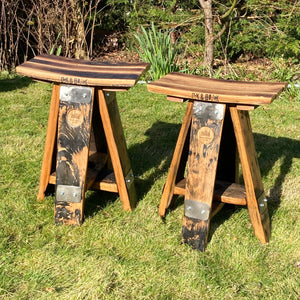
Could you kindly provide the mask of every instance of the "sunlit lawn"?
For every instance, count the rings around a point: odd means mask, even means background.
[[[35,82],[22,78],[0,80],[0,277],[0,299],[255,299],[298,299],[300,295],[299,278],[300,253],[299,228],[300,160],[300,92],[286,92],[269,106],[261,107],[250,113],[263,181],[269,202],[269,210],[272,226],[270,244],[261,245],[253,233],[246,208],[227,205],[212,221],[207,251],[203,254],[181,243],[181,231],[183,212],[183,198],[179,199],[177,204],[168,214],[164,223],[160,218],[157,210],[186,105],[166,101],[165,96],[149,93],[144,85],[138,85],[127,92],[117,93],[118,101],[136,184],[139,201],[137,208],[131,213],[124,212],[119,198],[115,194],[89,191],[86,198],[85,221],[81,227],[55,226],[53,213],[54,197],[49,195],[44,202],[37,202],[36,198],[45,138],[51,89],[51,85]]]

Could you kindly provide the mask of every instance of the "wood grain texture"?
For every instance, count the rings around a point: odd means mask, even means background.
[[[185,201],[195,201],[207,204],[210,210],[208,215],[210,215],[212,205],[217,167],[222,131],[226,105],[224,104],[210,104],[200,103],[196,108],[194,104],[194,111],[191,126],[190,145],[188,162],[187,167],[187,175],[186,182]],[[210,219],[202,220],[200,215],[196,218],[191,218],[186,216],[187,212],[185,210],[182,232],[183,236],[183,240],[194,248],[204,251],[206,246],[208,234]],[[218,112],[217,119],[213,117],[215,112]],[[197,110],[203,111],[198,115]]]
[[[57,124],[58,120],[59,104],[59,97],[60,87],[58,84],[54,84],[53,87],[51,100],[49,114],[47,130],[44,152],[41,171],[40,178],[38,194],[37,196],[38,200],[43,200],[45,196],[45,192],[47,188],[51,172],[52,174],[52,165],[53,161],[52,161],[55,156],[53,157],[55,142],[56,142]]]
[[[264,198],[264,190],[259,167],[250,121],[249,115],[248,111],[238,111],[235,107],[231,107],[230,110],[237,142],[244,180],[245,184],[247,205],[251,222],[253,226],[255,234],[260,241],[265,244],[269,241],[270,235],[270,221],[267,206],[267,202],[259,203],[258,200]],[[260,206],[259,204],[264,204]]]
[[[277,95],[286,87],[287,83],[275,83],[253,82],[248,82],[236,81],[213,79],[199,76],[180,73],[170,73],[158,80],[147,85],[148,91],[156,93],[165,94],[172,97],[191,99],[201,101],[226,103],[243,104],[247,104],[246,109],[253,106],[264,104],[270,104]]]
[[[59,57],[54,55],[39,55],[17,67],[16,70],[18,74],[30,77],[37,80],[60,83],[84,86],[98,86],[124,90],[134,86],[137,81],[142,74],[149,69],[150,64],[144,63],[115,63],[90,61]]]
[[[270,235],[270,223],[262,181],[256,154],[254,141],[248,112],[263,104],[270,104],[288,84],[286,83],[274,83],[229,81],[213,79],[179,73],[170,73],[162,78],[147,85],[149,91],[166,95],[169,100],[179,102],[185,99],[196,102],[200,101],[207,104],[212,103],[222,103],[227,105],[226,114],[222,132],[222,126],[220,132],[217,136],[219,149],[215,149],[211,153],[207,153],[205,145],[211,144],[216,136],[215,131],[209,126],[214,123],[209,117],[203,124],[197,120],[195,110],[193,116],[190,137],[190,146],[187,177],[180,180],[180,176],[176,178],[176,171],[182,163],[181,158],[183,152],[182,139],[178,145],[178,157],[173,157],[174,164],[177,169],[169,174],[164,190],[170,192],[163,196],[160,211],[161,216],[165,214],[165,209],[172,199],[174,194],[185,195],[185,213],[182,230],[183,241],[189,244],[194,248],[204,251],[206,246],[210,220],[213,214],[213,204],[219,202],[241,205],[247,205],[251,221],[256,235],[262,243],[268,243]],[[238,155],[241,162],[245,186],[238,185]],[[199,219],[196,214],[205,214]],[[207,206],[211,210],[208,218]],[[209,166],[213,164],[213,172]],[[218,169],[216,165],[215,160],[218,161]],[[217,206],[216,212],[222,206]],[[217,202],[212,202],[214,198]],[[195,201],[200,204],[195,205]]]
[[[50,55],[39,55],[17,67],[17,73],[41,81],[54,82],[44,154],[38,195],[38,199],[44,199],[45,191],[49,184],[54,184],[63,196],[65,193],[62,189],[68,190],[64,199],[56,194],[55,213],[55,221],[67,224],[81,224],[83,220],[83,212],[84,196],[86,189],[92,188],[119,193],[125,210],[130,210],[135,206],[136,196],[133,176],[128,155],[120,117],[114,92],[112,97],[108,97],[106,101],[103,91],[124,91],[135,85],[141,74],[149,69],[150,64],[144,63],[120,63],[96,62],[66,58]],[[59,101],[61,88],[66,86],[81,89],[87,86],[91,87],[92,102],[88,104],[83,101],[73,101],[78,95],[78,91],[72,96],[65,92],[64,100]],[[80,188],[81,194],[81,202],[77,203],[79,199],[67,200],[72,193],[69,187]],[[97,103],[94,110],[93,105],[94,91],[96,87],[101,87],[96,94]],[[101,170],[103,177],[97,178]],[[57,161],[56,167],[52,162]],[[81,95],[86,98],[86,94]],[[111,172],[110,168],[115,170]]]
[[[188,102],[187,108],[179,134],[175,148],[172,160],[168,174],[167,179],[165,184],[160,202],[159,209],[159,216],[164,217],[166,213],[166,209],[170,206],[173,196],[176,182],[182,179],[178,173],[180,166],[180,164],[184,164],[183,169],[185,169],[186,160],[182,156],[184,151],[184,147],[187,141],[189,133],[193,112],[193,102]]]
[[[108,147],[114,172],[119,194],[123,205],[123,209],[130,212],[135,207],[137,200],[134,182],[134,177],[129,178],[130,184],[127,183],[125,178],[131,171],[131,166],[128,154],[122,125],[116,98],[116,92],[105,92],[101,89],[97,89],[97,93],[99,104],[99,108]]]
[[[183,242],[188,244],[194,249],[202,251],[202,252],[205,251],[207,243],[207,238],[208,236],[210,219],[206,220],[202,220],[191,218],[184,216],[183,220],[182,233],[182,240]]]
[[[245,187],[241,185],[234,183],[227,182],[216,180],[216,182],[214,188],[213,200],[219,202],[237,205],[246,205],[246,196]],[[176,183],[173,193],[177,195],[181,195],[185,196],[186,190],[186,180],[185,178],[180,181]]]
[[[188,163],[187,167],[186,198],[189,199],[197,199],[198,201],[210,203],[212,198],[217,167],[217,166],[223,123],[223,119],[219,120],[214,120],[203,118],[197,118],[194,113],[191,128],[190,145]],[[206,132],[201,129],[207,130],[211,135],[207,140],[202,138],[206,136]],[[225,105],[217,104],[221,106],[225,112]]]
[[[93,184],[91,188],[96,190],[100,190],[110,192],[118,193],[118,187],[116,181],[115,175],[113,171],[111,170],[106,170],[108,171],[104,172],[101,173],[99,178]]]
[[[88,165],[89,148],[91,128],[94,92],[94,88],[85,88],[85,91],[90,93],[89,99],[84,103],[76,101],[76,97],[83,97],[83,93],[78,91],[78,87],[68,87],[69,94],[73,95],[69,101],[63,101],[61,92],[60,97],[60,102],[58,123],[57,146],[56,184],[56,188],[59,186],[72,186],[81,188],[81,201],[77,203],[61,201],[56,191],[55,212],[55,222],[73,225],[78,225],[82,224],[87,169]]]
[[[89,154],[88,165],[88,167],[86,177],[85,191],[91,188],[96,180],[96,179],[98,175],[105,167],[107,163],[108,159],[108,154],[106,153],[94,152],[96,153]]]

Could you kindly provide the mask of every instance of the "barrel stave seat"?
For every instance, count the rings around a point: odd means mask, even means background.
[[[87,189],[101,190],[118,193],[122,201],[124,210],[132,211],[136,202],[134,179],[128,154],[116,98],[116,91],[124,91],[134,86],[142,74],[149,68],[149,64],[143,63],[114,63],[80,60],[49,55],[39,55],[17,67],[18,74],[30,77],[36,80],[54,83],[52,93],[44,152],[39,186],[38,199],[44,199],[46,191],[50,185],[55,185],[55,221],[59,223],[80,225],[83,221],[83,214],[85,194]]]
[[[255,234],[262,243],[268,243],[270,235],[270,224],[267,206],[267,199],[264,192],[250,121],[249,111],[260,105],[269,105],[280,93],[285,87],[287,83],[272,83],[231,81],[207,78],[199,76],[179,73],[171,73],[158,80],[148,84],[148,91],[155,93],[166,94],[168,100],[178,102],[188,101],[187,108],[181,127],[161,199],[159,209],[159,213],[163,218],[175,195],[184,195],[184,214],[182,232],[183,241],[202,251],[206,249],[210,221],[213,216],[220,210],[224,203],[239,205],[247,205],[250,218]],[[244,185],[239,184],[238,180],[239,160],[242,167]]]

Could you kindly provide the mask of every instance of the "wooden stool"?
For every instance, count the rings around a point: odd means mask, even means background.
[[[194,248],[204,251],[206,247],[210,221],[214,214],[226,203],[241,205],[247,205],[251,221],[256,235],[262,243],[268,243],[270,234],[270,224],[267,206],[267,200],[265,196],[252,133],[248,111],[253,109],[260,105],[270,104],[286,85],[286,83],[271,83],[228,81],[205,78],[198,76],[176,73],[171,73],[147,86],[149,91],[168,95],[167,100],[179,102],[189,100],[181,129],[179,135],[168,175],[164,188],[159,209],[159,214],[164,217],[174,195],[184,195],[184,216],[182,233],[183,241],[189,244]],[[245,186],[238,185],[238,164],[237,153],[239,154]],[[185,169],[187,163],[187,173],[185,179]]]
[[[127,150],[116,98],[116,91],[124,91],[135,85],[142,73],[148,69],[149,64],[141,63],[132,64],[124,63],[115,64],[72,59],[48,55],[40,55],[17,67],[17,73],[42,81],[54,82],[51,101],[47,133],[38,194],[38,199],[44,199],[46,190],[49,184],[56,185],[55,212],[55,222],[69,224],[81,224],[83,220],[83,208],[86,189],[100,190],[118,193],[123,203],[124,210],[130,211],[135,206],[136,198],[134,179]]]

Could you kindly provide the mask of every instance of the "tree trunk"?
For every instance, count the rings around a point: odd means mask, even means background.
[[[214,34],[214,30],[213,9],[213,0],[199,0],[200,4],[204,11],[205,23],[205,46],[204,65],[210,69],[212,68],[214,60],[214,44],[217,39],[221,37],[228,27],[229,23],[229,19],[233,11],[237,4],[237,0],[232,0],[231,6],[225,14],[220,17],[219,21],[222,26],[218,33]]]
[[[79,13],[78,12],[79,17],[78,18],[78,25],[76,38],[75,53],[75,57],[79,59],[87,59],[87,53],[85,45],[85,33],[84,22]]]
[[[213,64],[214,58],[214,32],[213,19],[212,4],[212,0],[199,0],[202,7],[204,11],[205,23],[205,49],[204,62],[204,66],[211,68]]]
[[[85,44],[86,46],[85,39],[85,32],[83,16],[82,9],[78,0],[70,0],[71,16],[70,15],[72,22],[74,33],[73,31],[74,37],[74,42],[75,58],[81,59],[85,59],[87,56],[86,50]]]

